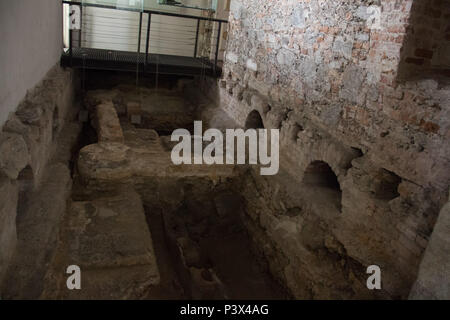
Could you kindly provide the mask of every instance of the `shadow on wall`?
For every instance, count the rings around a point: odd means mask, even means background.
[[[20,221],[25,213],[26,208],[28,207],[29,201],[29,197],[34,188],[34,175],[33,170],[30,165],[26,165],[28,166],[20,172],[18,177],[19,195],[18,203],[16,220],[19,225]]]
[[[450,77],[450,0],[415,0],[413,3],[406,33],[406,37],[401,52],[400,63],[397,77],[400,82],[417,78],[442,77]]]

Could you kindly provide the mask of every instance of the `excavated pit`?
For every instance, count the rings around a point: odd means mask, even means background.
[[[286,298],[284,291],[271,277],[263,266],[259,264],[251,249],[251,242],[240,219],[240,213],[242,206],[238,195],[232,193],[226,185],[214,187],[200,181],[186,181],[183,187],[187,195],[175,210],[169,211],[156,203],[145,207],[148,224],[152,234],[161,277],[161,284],[154,289],[150,290],[149,298],[159,298],[158,293],[164,292],[169,297],[203,299],[277,299]]]
[[[108,83],[86,91],[85,100],[85,122],[77,150],[74,154],[73,184],[71,200],[63,224],[56,255],[47,276],[43,297],[65,299],[99,298],[114,299],[134,298],[150,299],[284,299],[289,297],[287,291],[271,276],[264,259],[253,250],[254,245],[241,219],[245,213],[245,203],[236,191],[235,184],[246,169],[238,170],[233,166],[173,166],[170,160],[171,147],[170,136],[175,129],[182,128],[192,132],[194,120],[201,120],[204,112],[186,99],[184,86],[189,80],[178,80],[177,85],[169,79],[164,86],[156,88],[151,84],[138,86],[122,83],[119,87]],[[85,287],[81,292],[67,291],[61,269],[76,262],[84,271]],[[225,116],[208,111],[217,125]]]
[[[143,79],[136,85],[136,78],[96,72],[86,75],[80,99],[75,99],[71,73],[57,69],[50,86],[42,86],[29,96],[6,126],[7,145],[21,146],[18,165],[7,172],[18,181],[2,178],[0,182],[7,210],[15,214],[8,216],[10,249],[5,255],[10,261],[0,292],[3,299],[281,299],[294,297],[300,299],[367,299],[406,298],[416,278],[420,261],[435,223],[440,201],[445,198],[438,189],[424,187],[405,172],[376,158],[365,146],[350,141],[344,142],[314,124],[312,120],[283,109],[250,89],[242,91],[227,80],[214,84],[205,79],[160,78],[157,84],[150,79]],[[193,126],[195,120],[203,120],[203,129],[264,128],[280,128],[280,170],[275,176],[262,176],[258,166],[236,165],[175,165],[170,158],[175,143],[169,138],[175,129],[187,129],[194,143]],[[383,269],[383,289],[378,291],[367,290],[367,265],[379,264]],[[68,290],[66,269],[72,265],[80,266],[82,274],[82,290]],[[16,240],[18,249],[11,251]]]

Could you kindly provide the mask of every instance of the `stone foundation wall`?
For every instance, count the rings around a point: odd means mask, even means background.
[[[26,209],[30,195],[40,187],[44,173],[44,169],[50,158],[56,151],[57,145],[56,140],[67,119],[74,116],[73,108],[75,84],[73,72],[54,67],[36,87],[29,91],[18,107],[15,113],[11,113],[0,134],[0,242],[0,284],[14,253],[17,241],[16,222],[22,212]]]
[[[446,79],[429,78],[412,81],[400,81],[399,68],[408,28],[416,21],[409,18],[414,7],[412,0],[354,1],[291,1],[233,0],[231,9],[229,37],[223,76],[217,85],[210,83],[209,95],[233,119],[244,128],[248,114],[255,110],[259,112],[266,128],[281,129],[281,172],[279,176],[263,178],[255,175],[240,186],[247,200],[247,226],[254,236],[261,254],[269,263],[274,274],[298,298],[407,298],[439,211],[447,199],[450,176],[450,147],[446,141],[450,136],[450,88]],[[312,179],[321,179],[320,170],[314,173],[311,163],[327,164],[338,180],[339,188],[311,183]],[[380,265],[382,272],[383,290],[376,292],[367,290],[365,270],[370,265]]]
[[[411,299],[441,299],[446,300],[450,295],[450,251],[450,240],[448,236],[450,231],[450,202],[443,207],[440,213],[431,237],[430,238],[430,243],[427,248],[420,266],[418,278],[414,285],[409,297]]]

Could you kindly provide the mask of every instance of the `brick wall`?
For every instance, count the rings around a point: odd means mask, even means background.
[[[209,92],[216,101],[239,125],[244,126],[247,117],[253,109],[260,113],[266,128],[281,129],[281,158],[283,177],[263,178],[256,177],[241,187],[248,200],[248,226],[274,274],[299,298],[357,297],[406,298],[417,274],[418,267],[439,210],[446,201],[450,182],[450,146],[446,142],[450,135],[450,88],[442,78],[398,79],[408,46],[408,33],[415,19],[410,19],[411,14],[418,15],[423,9],[412,0],[350,1],[270,0],[232,0],[231,7],[229,37],[223,76],[217,87]],[[305,171],[313,161],[323,161],[331,167],[339,182],[342,195],[340,214],[321,204],[331,202],[327,192],[311,194],[303,180]],[[375,263],[383,268],[383,292],[367,292],[364,267]],[[311,246],[308,235],[321,235],[317,245]],[[342,265],[336,264],[333,259],[340,259]],[[431,8],[439,4],[432,2]]]

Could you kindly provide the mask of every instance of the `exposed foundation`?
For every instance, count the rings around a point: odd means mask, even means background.
[[[54,68],[9,117],[0,136],[0,295],[6,299],[403,299],[449,299],[449,219],[450,149],[448,37],[449,8],[445,1],[370,1],[370,5],[382,8],[378,21],[370,21],[368,1],[232,1],[228,45],[221,79],[164,76],[136,80],[135,75],[83,71],[81,82],[73,71]],[[280,129],[280,172],[273,176],[262,176],[257,165],[175,165],[171,159],[173,130],[182,128],[192,132],[195,120],[203,120],[203,129]],[[67,291],[67,266],[76,264],[82,269],[83,291]],[[382,289],[369,291],[367,268],[373,265],[381,267]]]
[[[78,118],[73,121],[87,120],[78,139],[72,142],[74,166],[67,178],[68,187],[57,191],[45,183],[35,197],[44,198],[44,194],[56,193],[61,201],[69,200],[57,212],[66,211],[55,221],[43,221],[33,228],[35,234],[47,233],[56,240],[41,243],[47,253],[40,262],[44,266],[41,273],[32,271],[38,261],[23,262],[30,259],[18,251],[3,290],[4,298],[87,299],[157,299],[180,298],[203,299],[279,299],[289,297],[288,291],[271,276],[264,261],[256,258],[252,242],[241,220],[244,214],[244,200],[235,190],[236,180],[248,170],[231,166],[175,166],[170,159],[172,145],[169,134],[178,127],[190,129],[195,119],[202,119],[198,109],[186,96],[186,83],[193,84],[192,80],[170,80],[178,86],[154,89],[124,85],[111,89],[89,91],[86,96],[83,109],[77,109]],[[79,265],[83,272],[85,286],[81,292],[67,290],[65,268],[70,265]],[[210,116],[221,122],[224,113],[211,112]],[[26,210],[36,210],[34,204],[25,204]],[[48,177],[49,183],[62,177]],[[37,220],[29,214],[23,219]],[[27,230],[23,229],[24,237],[29,237]],[[49,167],[54,174],[56,167]],[[54,187],[62,187],[62,181]],[[28,250],[37,250],[33,245]]]

